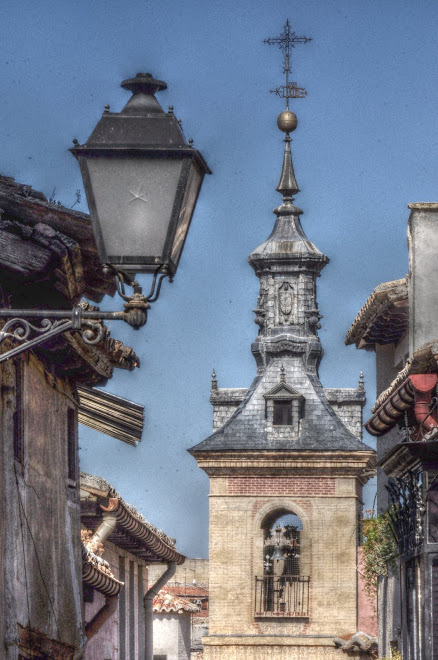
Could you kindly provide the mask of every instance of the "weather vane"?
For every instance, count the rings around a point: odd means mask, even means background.
[[[284,53],[285,60],[284,65],[285,80],[286,84],[269,91],[281,97],[286,99],[286,111],[289,111],[289,98],[304,98],[307,94],[306,88],[298,87],[296,82],[289,82],[290,62],[290,56],[291,48],[294,48],[296,43],[306,43],[312,41],[311,37],[297,36],[295,32],[291,31],[289,20],[287,20],[282,33],[277,37],[264,39],[264,43],[271,45],[277,45]]]

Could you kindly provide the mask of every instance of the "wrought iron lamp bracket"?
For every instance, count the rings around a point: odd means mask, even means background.
[[[86,303],[77,305],[70,310],[0,309],[0,319],[7,319],[6,323],[0,330],[0,346],[7,341],[17,344],[5,352],[0,354],[0,364],[67,331],[79,332],[82,339],[87,345],[96,345],[105,338],[106,329],[102,322],[106,320],[123,320],[136,330],[146,324],[148,311],[151,303],[155,302],[159,296],[163,279],[169,277],[169,282],[173,282],[167,265],[159,265],[154,274],[150,292],[147,296],[143,295],[142,287],[127,273],[105,264],[103,268],[108,273],[113,273],[116,281],[116,288],[119,295],[125,302],[124,311],[104,312],[97,310],[88,311]],[[129,296],[125,294],[125,285],[132,286],[133,294]]]

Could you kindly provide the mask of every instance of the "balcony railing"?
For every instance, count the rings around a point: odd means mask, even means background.
[[[270,576],[256,577],[255,592],[255,615],[267,617],[309,617],[309,596],[310,576],[283,575],[281,576]]]

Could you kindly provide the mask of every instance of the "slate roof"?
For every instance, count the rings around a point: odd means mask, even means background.
[[[308,239],[303,230],[298,216],[302,211],[292,206],[291,215],[285,216],[281,216],[277,219],[272,232],[268,238],[252,251],[248,258],[249,264],[254,265],[264,261],[271,263],[278,260],[284,260],[289,262],[295,258],[305,256],[310,259],[320,262],[325,265],[328,261],[327,257]]]
[[[270,236],[249,255],[248,259],[261,283],[256,312],[256,322],[259,326],[259,335],[251,347],[259,369],[256,377],[242,400],[243,390],[217,390],[216,376],[213,372],[211,402],[215,405],[239,403],[235,411],[226,423],[206,439],[188,451],[196,456],[197,452],[238,451],[356,451],[372,452],[371,448],[360,441],[346,427],[329,404],[317,374],[318,365],[323,353],[317,333],[320,317],[317,305],[315,279],[329,260],[306,236],[300,222],[302,211],[293,204],[291,198],[298,190],[294,176],[289,143],[286,139],[282,173],[278,191],[283,194],[283,204],[273,212],[278,216]],[[287,396],[281,393],[282,388],[291,395],[292,423],[281,425],[273,423],[272,401],[277,396],[284,400]],[[288,284],[286,298],[280,291],[283,284]]]
[[[307,374],[302,366],[293,381],[295,387],[305,398],[305,416],[301,421],[301,432],[297,438],[292,434],[285,437],[279,435],[274,437],[266,430],[265,409],[265,395],[272,387],[272,379],[277,377],[275,373],[269,378],[273,368],[255,378],[245,398],[228,421],[217,431],[200,443],[190,449],[190,453],[202,451],[256,450],[343,451],[372,451],[369,446],[359,441],[342,423],[326,399],[322,386],[318,378]]]

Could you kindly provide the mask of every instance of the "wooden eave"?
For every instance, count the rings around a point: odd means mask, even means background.
[[[133,554],[147,563],[153,563],[174,562],[180,565],[185,562],[185,556],[178,552],[174,546],[170,545],[170,540],[152,526],[135,514],[132,507],[128,505],[119,497],[109,497],[102,500],[98,498],[94,500],[81,500],[81,522],[89,529],[95,531],[102,522],[102,516],[105,511],[109,511],[117,518],[117,525],[113,532],[109,535],[108,539],[120,548]]]
[[[377,344],[383,344],[396,343],[402,339],[408,327],[408,295],[406,278],[380,284],[373,292],[357,315],[346,336],[345,344],[355,344],[359,348],[372,348]]]
[[[397,375],[388,388],[380,394],[372,408],[372,412],[376,413],[394,396],[410,375],[424,373],[429,373],[438,371],[438,341],[432,341],[417,349],[407,361],[405,366]],[[390,429],[388,427],[385,432]],[[394,420],[393,426],[396,422]]]
[[[4,211],[2,220],[19,221],[25,226],[31,228],[39,224],[45,225],[76,242],[79,246],[83,272],[83,292],[77,293],[99,303],[105,295],[114,295],[116,289],[113,278],[103,274],[100,261],[98,256],[89,215],[48,202],[44,195],[28,186],[16,183],[13,179],[0,176],[0,208]]]
[[[79,397],[78,421],[82,424],[134,446],[141,440],[144,422],[144,406],[132,402],[99,389],[80,386],[76,389]]]
[[[53,369],[58,377],[64,377],[81,385],[91,386],[96,385],[105,385],[107,380],[111,378],[115,367],[124,369],[132,370],[139,365],[139,360],[132,348],[125,346],[122,342],[113,339],[107,335],[97,346],[85,344],[77,333],[65,332],[64,334],[44,343],[34,350],[36,356]]]

